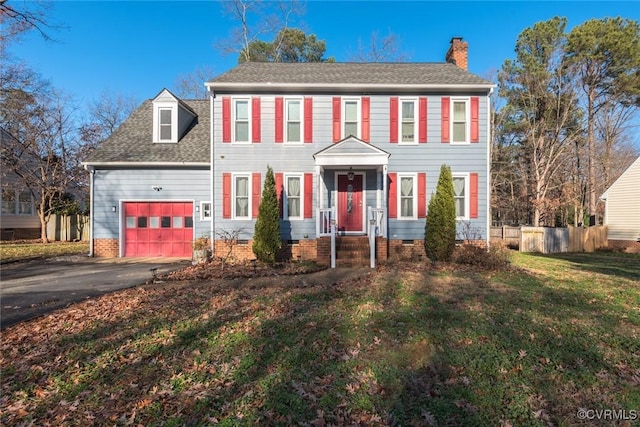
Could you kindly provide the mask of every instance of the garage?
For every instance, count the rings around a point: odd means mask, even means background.
[[[193,221],[193,202],[124,202],[124,257],[192,257]]]

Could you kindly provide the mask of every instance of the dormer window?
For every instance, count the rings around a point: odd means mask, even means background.
[[[172,109],[168,108],[159,108],[159,125],[160,127],[159,132],[160,136],[159,140],[162,141],[170,142],[172,138]]]

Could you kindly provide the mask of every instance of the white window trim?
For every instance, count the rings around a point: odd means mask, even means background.
[[[22,190],[22,191],[15,189],[5,189],[5,191],[13,192],[14,197],[13,204],[13,212],[1,213],[4,215],[10,215],[27,217],[28,216],[36,216],[35,202],[33,194],[28,190]],[[20,199],[20,195],[24,192],[28,192],[30,197],[30,207],[31,213],[20,213],[20,207],[21,204]],[[2,203],[4,203],[4,199],[2,199]]]
[[[178,107],[176,102],[154,102],[153,115],[153,143],[178,143]],[[171,139],[160,139],[160,110],[171,110]]]
[[[284,103],[284,143],[290,145],[302,145],[304,142],[304,98],[290,97],[292,98],[285,98]],[[291,101],[296,101],[300,103],[300,141],[288,141],[288,103]]]
[[[304,220],[304,202],[305,204],[304,196],[305,194],[304,189],[304,173],[288,173],[283,175],[284,186],[283,195],[284,193],[283,206],[283,215],[284,219],[293,220]],[[288,178],[295,177],[300,178],[300,216],[289,216],[288,209]]]
[[[362,116],[361,98],[349,97],[341,99],[341,134],[343,139],[349,136],[345,134],[346,105],[347,102],[356,102],[357,123],[356,126],[356,133],[355,137],[361,139],[362,123]]]
[[[247,145],[252,144],[252,99],[243,97],[241,98],[232,98],[231,103],[231,121],[232,143],[237,144]],[[239,101],[246,101],[247,103],[248,119],[247,117],[248,124],[247,141],[237,141],[236,136],[236,103]]]
[[[470,187],[469,189],[470,181],[470,173],[452,173],[452,178],[464,178],[465,180],[464,204],[465,208],[465,216],[456,216],[456,220],[470,220],[469,214],[470,204]]]
[[[245,220],[252,220],[252,173],[233,173],[232,176],[232,197],[231,201],[232,205],[232,219]],[[248,203],[247,216],[240,216],[236,215],[236,178],[245,176],[248,180]]]
[[[468,145],[471,143],[470,138],[471,124],[470,109],[470,97],[452,97],[450,101],[450,144],[455,145]],[[454,106],[455,102],[465,102],[465,141],[454,141]]]
[[[417,173],[397,173],[397,189],[396,187],[397,194],[397,220],[418,220],[417,211],[418,206],[417,181]],[[401,186],[402,178],[412,178],[413,188],[413,212],[412,216],[402,216],[402,195]]]
[[[406,145],[417,145],[419,141],[418,142],[419,122],[419,107],[418,98],[400,98],[398,101],[398,143]],[[414,102],[414,141],[403,141],[402,134],[402,102]]]
[[[212,205],[210,201],[201,201],[200,204],[200,220],[207,220],[211,218],[212,212]],[[205,208],[206,205],[208,205],[208,209]]]

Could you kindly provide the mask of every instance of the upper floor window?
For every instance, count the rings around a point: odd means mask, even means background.
[[[172,138],[172,108],[159,108],[159,136],[161,141],[170,141]]]
[[[451,102],[451,127],[452,143],[469,143],[469,103],[468,99],[457,99],[453,98]]]
[[[356,99],[343,99],[343,115],[342,113],[343,121],[342,125],[343,133],[343,137],[347,137],[351,135],[359,138],[360,136],[359,130],[361,117],[360,116],[360,100]]]
[[[453,174],[453,181],[454,197],[456,213],[456,219],[469,219],[469,197],[468,193],[469,185],[468,181],[469,179],[469,174]]]
[[[413,143],[417,142],[417,125],[418,121],[416,116],[417,108],[417,99],[400,99],[400,119],[401,117],[400,136],[399,141],[402,143]]]
[[[248,99],[234,99],[233,104],[233,118],[234,140],[235,142],[248,143],[250,142],[250,100]]]
[[[286,134],[285,141],[289,143],[301,143],[303,133],[302,128],[303,124],[302,119],[303,114],[302,112],[303,104],[301,99],[288,99],[285,101],[286,105],[285,109],[286,119]]]

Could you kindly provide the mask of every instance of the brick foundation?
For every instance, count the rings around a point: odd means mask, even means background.
[[[388,259],[392,261],[401,260],[418,260],[425,259],[426,257],[423,240],[415,240],[408,242],[396,239],[389,240],[388,249]]]
[[[277,257],[278,261],[299,260],[316,260],[318,255],[317,250],[317,240],[306,239],[298,241],[298,243],[288,243],[285,241],[282,242],[282,247]],[[255,258],[252,248],[253,244],[252,239],[245,242],[234,244],[229,258],[237,260],[246,260]],[[216,240],[214,243],[214,255],[218,257],[224,257],[229,251],[229,247],[223,240]]]
[[[113,258],[119,256],[119,239],[94,239],[93,244],[93,252],[95,257],[106,257]]]

